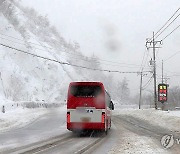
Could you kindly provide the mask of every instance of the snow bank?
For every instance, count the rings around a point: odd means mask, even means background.
[[[154,125],[166,128],[172,131],[173,132],[180,132],[180,111],[166,111],[151,109],[143,109],[139,110],[137,109],[116,109],[113,113],[113,115],[123,115],[132,116],[132,117],[140,119],[146,121],[151,124]]]
[[[24,107],[19,107],[17,108],[16,108],[9,110],[4,113],[0,112],[0,132],[8,131],[9,130],[13,128],[20,128],[25,126],[31,123],[41,116],[49,112],[48,111],[47,109],[40,108],[32,109],[22,108]]]
[[[58,103],[48,103],[44,101],[38,101],[34,102],[22,101],[16,102],[1,98],[0,99],[0,133],[6,131],[7,131],[13,128],[20,128],[25,126],[33,122],[37,119],[45,114],[46,114],[50,113],[50,109],[55,109],[53,108],[60,109],[62,108],[64,111],[64,105],[62,104],[66,104],[64,102]]]

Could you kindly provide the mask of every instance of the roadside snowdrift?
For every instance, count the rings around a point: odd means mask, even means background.
[[[171,130],[173,132],[180,132],[180,111],[164,111],[152,109],[140,109],[142,110],[135,109],[137,110],[131,109],[124,109],[122,110],[118,109],[113,112],[113,115],[124,115],[131,116],[135,118],[137,118],[141,120],[147,121],[149,123],[153,125],[155,125]]]
[[[46,109],[29,109],[21,107],[18,107],[18,108],[11,110],[5,112],[7,113],[4,113],[0,112],[0,133],[6,131],[13,129],[21,128],[24,127],[33,122],[40,117],[48,113],[48,110]]]

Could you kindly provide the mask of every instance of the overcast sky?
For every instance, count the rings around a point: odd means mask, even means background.
[[[140,65],[142,63],[143,55],[145,51],[145,42],[146,38],[151,37],[153,32],[159,30],[163,25],[180,6],[180,0],[22,0],[23,4],[30,7],[33,7],[42,14],[48,16],[52,24],[56,26],[58,30],[67,41],[77,41],[80,45],[83,53],[89,56],[93,54],[102,59],[124,63]],[[166,59],[174,54],[178,51],[180,51],[180,28],[176,31],[164,41],[161,49],[157,50],[158,77],[162,75],[159,67],[161,67],[161,60]],[[180,75],[180,53],[165,62],[165,73],[172,78],[168,81],[172,86],[176,85],[180,85],[179,77],[173,75]],[[104,65],[104,68],[108,68],[123,71],[138,71],[140,68],[134,68],[115,66],[110,66]],[[170,32],[178,25],[180,24],[180,16],[158,39],[160,40]],[[147,65],[152,55],[152,50],[150,50],[146,63]],[[144,80],[144,84],[149,80],[148,76]],[[132,79],[131,75],[127,75],[128,79]],[[148,70],[149,65],[146,66]]]

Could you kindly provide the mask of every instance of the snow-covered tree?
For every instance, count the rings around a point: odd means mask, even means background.
[[[126,77],[124,77],[122,81],[118,82],[117,89],[118,100],[121,102],[128,102],[128,101],[130,97],[130,90],[128,85],[128,81]]]

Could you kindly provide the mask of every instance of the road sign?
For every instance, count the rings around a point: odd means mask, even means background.
[[[159,84],[158,87],[158,101],[162,103],[163,103],[167,101],[167,92],[168,88],[167,90],[168,85],[166,84]]]

